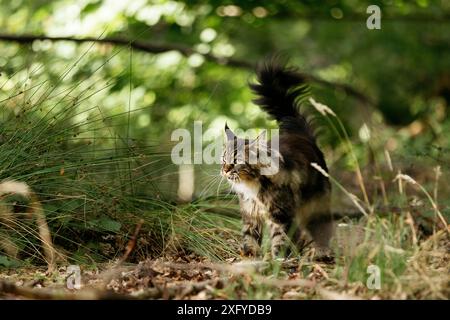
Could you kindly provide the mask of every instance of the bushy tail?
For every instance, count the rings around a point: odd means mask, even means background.
[[[276,60],[270,60],[260,65],[256,70],[257,78],[257,83],[249,84],[252,90],[258,97],[253,101],[260,106],[262,110],[266,112],[279,123],[280,128],[290,129],[300,131],[312,137],[314,136],[309,124],[305,117],[299,112],[299,103],[301,99],[308,95],[308,87],[304,78],[301,74],[294,69],[287,67]]]

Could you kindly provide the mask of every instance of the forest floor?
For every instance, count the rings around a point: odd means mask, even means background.
[[[448,231],[441,230],[422,242],[416,252],[408,258],[406,269],[388,282],[382,277],[380,288],[369,289],[365,277],[359,281],[349,281],[349,269],[337,274],[338,264],[315,263],[306,258],[275,261],[230,259],[224,263],[215,263],[206,258],[194,254],[186,255],[174,255],[133,264],[118,262],[94,266],[81,266],[80,289],[68,289],[67,283],[73,280],[66,267],[62,266],[50,273],[44,268],[26,268],[3,270],[0,274],[0,298],[7,299],[340,299],[450,299],[450,240]],[[383,275],[392,271],[383,271]]]
[[[77,264],[80,269],[79,278],[69,267],[70,263],[60,263],[49,273],[46,267],[34,267],[0,268],[0,299],[335,299],[450,299],[450,228],[438,216],[439,210],[431,208],[425,195],[408,188],[408,198],[404,189],[402,193],[388,192],[390,206],[358,218],[344,218],[338,221],[333,244],[334,263],[319,263],[313,259],[314,249],[308,247],[295,258],[273,261],[268,253],[267,241],[263,242],[263,259],[244,259],[237,255],[239,243],[239,224],[221,224],[218,213],[207,210],[226,207],[219,202],[193,210],[176,212],[180,221],[173,220],[174,232],[171,242],[178,243],[177,249],[166,251],[145,260],[152,255],[146,253],[144,243],[149,243],[148,232],[144,232],[143,218],[136,226],[135,235],[125,247],[125,238],[120,236],[122,245],[114,251],[126,253],[121,257],[99,264],[92,256]],[[440,209],[448,218],[449,190],[442,188]],[[186,240],[190,240],[205,252],[222,251],[213,258],[195,252]],[[356,190],[348,178],[345,184]],[[335,192],[336,199],[345,197]],[[201,224],[208,217],[210,224]],[[76,284],[79,279],[79,288],[71,288]]]

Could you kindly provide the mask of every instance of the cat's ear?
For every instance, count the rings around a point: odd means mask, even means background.
[[[224,129],[226,134],[227,140],[227,141],[234,140],[235,136],[236,137],[235,135],[228,126],[226,122],[225,123],[225,127]]]

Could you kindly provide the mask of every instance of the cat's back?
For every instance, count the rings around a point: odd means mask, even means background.
[[[310,163],[316,163],[326,171],[328,171],[323,153],[322,152],[317,145],[314,137],[301,131],[289,130],[280,130],[279,141],[279,149],[284,161],[286,170],[292,167],[310,169]]]

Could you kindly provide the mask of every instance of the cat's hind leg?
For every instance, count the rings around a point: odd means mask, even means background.
[[[329,262],[333,261],[333,256],[332,251],[330,247],[330,241],[334,233],[334,224],[333,217],[329,214],[325,214],[314,218],[308,222],[307,228],[310,234],[313,239],[316,253],[315,258],[320,261]]]

